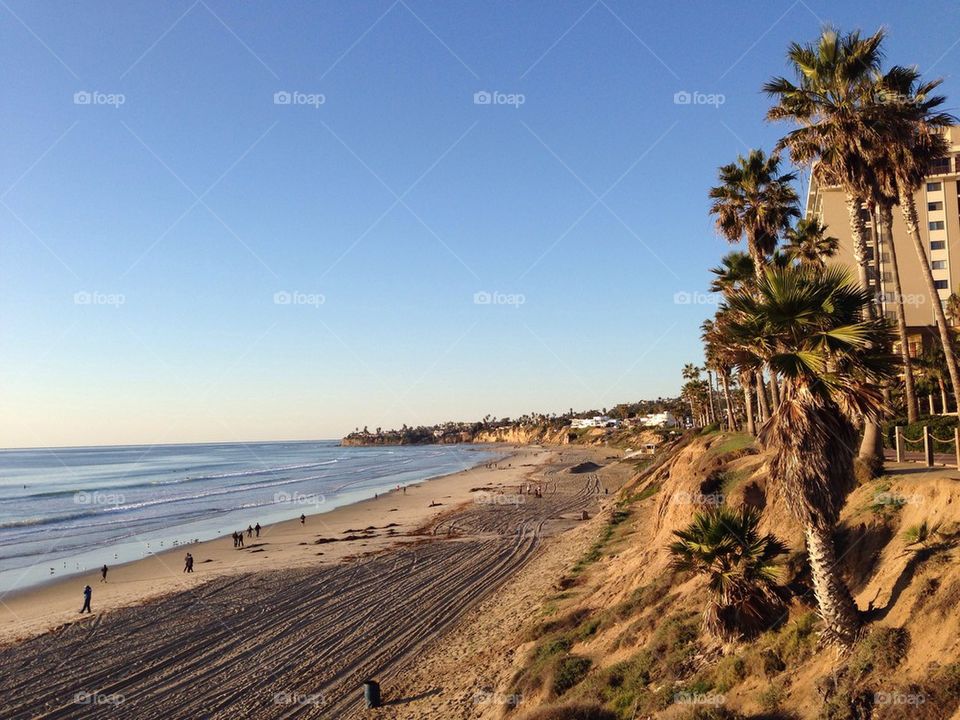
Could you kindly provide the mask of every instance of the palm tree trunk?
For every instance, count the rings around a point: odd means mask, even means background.
[[[726,411],[728,428],[731,432],[735,431],[736,427],[734,418],[729,385],[728,371],[726,369],[720,374],[722,387],[726,406]]]
[[[840,576],[833,539],[829,531],[809,524],[805,529],[808,558],[811,569],[815,594],[820,614],[825,624],[827,637],[846,646],[851,645],[856,638],[860,623],[859,612],[851,594]]]
[[[749,435],[756,436],[756,426],[753,413],[751,373],[748,371],[740,370],[740,383],[744,394],[745,408],[746,430]]]
[[[775,410],[779,405],[780,397],[778,381],[775,373],[768,363],[767,367],[770,377],[769,383],[770,391],[771,411]]]
[[[916,422],[919,414],[917,397],[914,382],[912,360],[910,356],[902,291],[896,252],[896,244],[893,237],[892,208],[886,204],[881,206],[880,211],[882,227],[886,229],[888,242],[887,246],[889,254],[893,288],[895,296],[897,327],[900,343],[904,374],[904,392],[908,423]]]
[[[901,183],[898,188],[900,197],[900,203],[907,230],[914,243],[934,310],[936,322],[951,382],[952,390],[955,398],[960,398],[960,377],[952,346],[949,327],[946,320],[944,310],[934,283],[932,272],[922,240],[919,233],[916,207],[913,193]]]
[[[847,192],[846,201],[853,242],[853,252],[857,267],[858,277],[861,287],[869,291],[870,287],[868,272],[867,243],[867,233],[861,210],[863,203],[862,199]],[[870,467],[872,472],[876,475],[882,471],[883,463],[883,455],[880,444],[881,440],[881,435],[878,423],[874,421],[869,420],[864,423],[864,433],[859,452],[859,458]],[[871,319],[878,317],[875,300],[866,306]]]
[[[755,371],[760,420],[761,424],[765,422],[770,416],[770,410],[768,402],[766,385],[762,370],[759,369]]]
[[[711,422],[717,422],[717,412],[715,402],[715,398],[713,376],[712,370],[708,369],[707,368],[709,400],[710,402],[709,406],[711,418]]]

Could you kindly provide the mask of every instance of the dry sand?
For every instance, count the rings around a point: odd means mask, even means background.
[[[544,538],[580,524],[581,510],[594,511],[606,498],[596,487],[596,475],[566,471],[584,460],[603,461],[604,449],[522,449],[492,468],[480,467],[326,513],[265,528],[244,550],[235,550],[229,538],[188,546],[196,561],[193,575],[182,573],[184,548],[112,569],[105,585],[96,575],[75,577],[4,599],[1,628],[5,639],[27,638],[0,651],[0,714],[4,717],[261,717],[348,717],[358,712],[358,688],[364,678],[375,675],[383,684],[385,697],[396,709],[417,699],[398,696],[395,678],[402,667],[409,667],[425,644],[435,639],[533,557]],[[79,617],[80,591],[85,582],[94,586],[94,615]],[[546,490],[543,499],[514,495],[519,484],[538,483]]]

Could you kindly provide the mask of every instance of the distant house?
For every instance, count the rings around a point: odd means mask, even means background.
[[[638,423],[645,427],[657,427],[664,428],[677,426],[677,419],[668,411],[659,413],[649,414],[638,418]]]
[[[571,420],[571,429],[596,428],[612,428],[617,427],[621,424],[619,420],[605,416],[595,416],[591,418],[575,418]]]

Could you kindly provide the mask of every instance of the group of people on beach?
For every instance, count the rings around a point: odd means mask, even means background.
[[[233,532],[232,536],[235,548],[244,548],[244,530]],[[258,539],[260,537],[261,527],[259,523],[254,526],[248,526],[246,532],[246,536],[248,539],[252,538],[255,534]]]

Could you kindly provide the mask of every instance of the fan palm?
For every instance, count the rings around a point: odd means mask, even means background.
[[[723,319],[719,312],[715,320],[706,320],[701,326],[702,333],[701,337],[704,343],[707,366],[715,370],[720,381],[723,393],[727,419],[727,426],[730,431],[736,430],[736,424],[730,390],[730,382],[731,370],[735,362],[735,356],[732,348],[727,344],[723,331]]]
[[[884,406],[879,384],[890,377],[895,368],[894,358],[885,352],[891,338],[888,324],[867,314],[872,298],[841,266],[818,270],[806,267],[769,268],[754,293],[740,291],[728,298],[731,334],[783,377],[783,393],[780,405],[759,432],[760,444],[772,452],[770,473],[778,493],[804,528],[815,593],[828,638],[849,646],[856,637],[860,617],[850,592],[839,573],[832,534],[845,498],[854,485],[853,461],[856,436],[854,421],[863,418],[876,420]]]
[[[776,148],[788,148],[793,161],[800,165],[812,166],[815,179],[823,186],[840,185],[845,192],[859,282],[864,289],[869,287],[869,257],[863,203],[876,193],[876,175],[871,162],[884,153],[886,140],[882,128],[876,127],[877,115],[873,83],[882,59],[881,47],[885,34],[882,29],[865,38],[857,31],[841,34],[827,27],[816,42],[807,44],[791,43],[786,57],[794,72],[796,83],[780,76],[765,84],[764,91],[775,99],[776,103],[767,113],[768,120],[793,120],[799,126],[779,142]],[[859,456],[877,473],[882,467],[881,437],[878,422],[866,422]],[[879,314],[871,301],[866,310],[873,316]]]
[[[748,252],[753,261],[755,277],[759,278],[771,255],[775,250],[779,237],[789,226],[792,219],[799,217],[798,198],[792,184],[796,177],[795,173],[780,173],[780,157],[775,153],[769,156],[759,149],[752,149],[746,157],[740,155],[735,162],[718,168],[720,184],[710,189],[709,196],[713,201],[709,212],[716,217],[716,228],[729,242],[739,242],[746,238]],[[766,398],[763,377],[761,372],[758,376],[758,397],[761,402],[761,412],[765,411]],[[775,374],[771,372],[770,379],[774,406],[778,400],[778,383]]]
[[[778,559],[789,551],[787,547],[772,534],[761,535],[758,528],[761,516],[758,510],[745,506],[736,511],[721,505],[698,512],[689,526],[673,533],[677,539],[668,547],[673,557],[672,565],[676,569],[706,575],[713,599],[704,612],[704,623],[707,630],[726,640],[756,636],[785,615],[785,592],[778,583]]]
[[[836,254],[840,241],[835,237],[826,235],[826,226],[816,217],[798,219],[795,226],[787,230],[785,236],[787,243],[784,247],[784,251],[790,260],[820,268],[825,267],[827,259]]]
[[[711,292],[727,293],[745,286],[752,285],[755,277],[755,265],[749,254],[737,251],[733,251],[724,256],[721,260],[720,266],[709,269],[715,277],[710,286]]]

